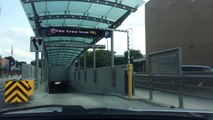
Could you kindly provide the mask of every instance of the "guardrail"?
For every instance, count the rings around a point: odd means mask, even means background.
[[[151,76],[148,74],[134,74],[134,83],[135,87],[147,88],[150,91],[149,98],[151,101],[153,98],[153,90],[157,90],[177,94],[179,95],[179,107],[183,107],[183,95],[187,95],[199,97],[208,98],[213,99],[213,93],[212,95],[213,87],[213,75],[182,75],[181,77],[176,75],[159,75]]]

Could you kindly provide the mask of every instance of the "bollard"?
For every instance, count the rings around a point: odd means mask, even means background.
[[[132,64],[128,64],[128,98],[130,99],[132,96],[132,73],[133,71]]]

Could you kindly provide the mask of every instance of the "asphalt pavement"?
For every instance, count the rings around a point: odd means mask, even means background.
[[[26,103],[12,104],[5,104],[4,106],[0,107],[0,110],[12,109],[19,108],[35,106],[46,105],[80,105],[87,109],[92,108],[107,108],[126,109],[149,109],[162,108],[162,106],[160,106],[151,102],[144,101],[138,100],[132,100],[119,96],[102,95],[92,94],[81,93],[76,91],[76,92],[60,94],[50,94],[44,90],[43,87],[39,87],[41,88],[35,90],[34,94],[31,98],[30,96],[30,101]]]
[[[98,95],[93,94],[73,93],[58,94],[54,94],[42,93],[44,94],[38,93],[40,94],[35,95],[32,100],[28,103],[25,103],[17,105],[10,104],[3,108],[1,109],[5,110],[13,108],[19,108],[36,106],[45,105],[80,105],[85,108],[87,109],[94,108],[106,108],[125,109],[149,109],[162,108],[158,106],[153,106],[153,104],[141,101],[137,101],[124,99],[121,98],[116,96]]]

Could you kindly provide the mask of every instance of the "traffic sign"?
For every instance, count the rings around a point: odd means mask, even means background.
[[[94,48],[105,49],[105,45],[97,45],[83,44],[45,44],[46,47],[57,47],[70,48]]]
[[[101,30],[97,29],[81,28],[65,27],[42,27],[41,30],[41,35],[44,36],[64,36],[81,37],[90,37],[88,38],[93,37],[91,38],[98,37],[103,37],[107,38],[111,37],[111,31],[109,30]]]
[[[43,38],[41,37],[31,37],[30,40],[30,51],[33,52],[42,52],[43,48]]]

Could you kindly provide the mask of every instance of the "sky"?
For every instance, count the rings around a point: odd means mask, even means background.
[[[1,7],[0,14],[0,55],[3,57],[7,56],[11,56],[11,49],[13,45],[13,56],[16,60],[21,61],[25,61],[28,63],[35,59],[35,53],[31,53],[30,50],[30,37],[34,35],[21,4],[19,0],[0,0],[0,9]],[[136,12],[131,14],[122,24],[121,26],[116,29],[119,29],[124,30],[129,29],[130,31],[130,48],[138,50],[140,50],[143,55],[145,54],[145,12],[144,5],[141,5]],[[115,31],[114,38],[114,49],[116,53],[116,55],[123,55],[124,51],[127,50],[127,37],[126,33],[116,32]],[[99,44],[106,45],[106,49],[110,50],[110,40],[109,38],[107,43],[107,39],[103,39],[96,44]]]

